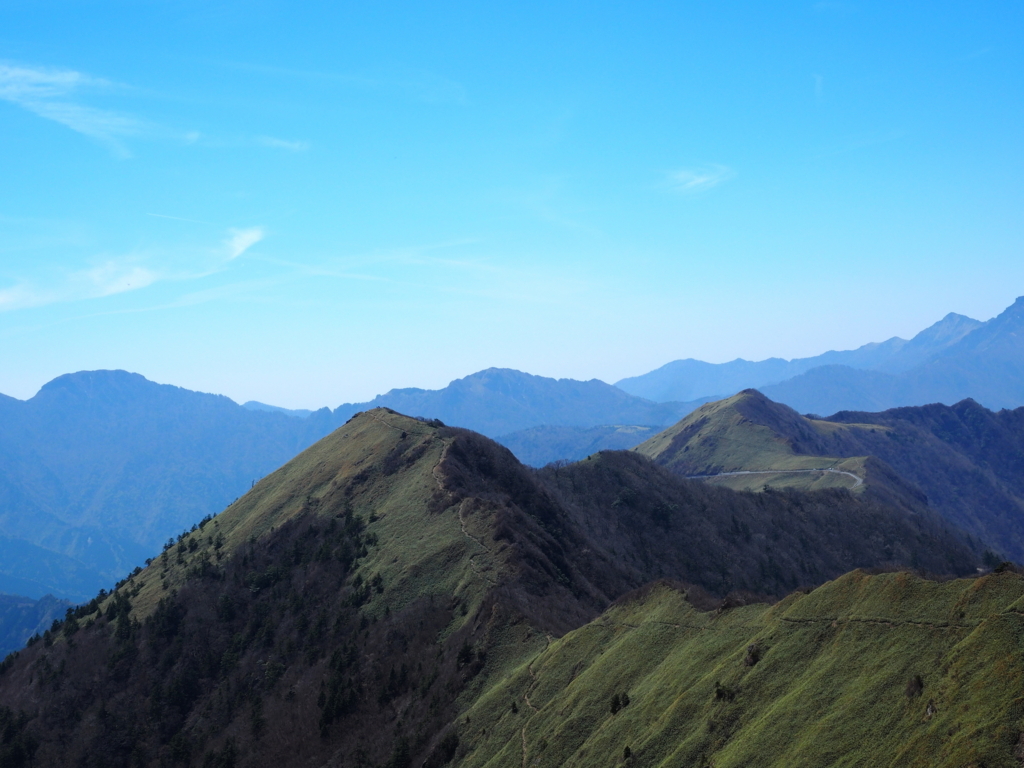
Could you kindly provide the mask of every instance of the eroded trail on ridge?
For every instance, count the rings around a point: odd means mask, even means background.
[[[821,469],[791,469],[769,470],[748,470],[724,472],[712,474],[697,475],[687,476],[687,479],[710,479],[721,477],[766,474],[787,474],[810,473],[827,473],[844,475],[854,479],[855,483],[851,488],[856,488],[863,484],[864,479],[851,472],[829,468],[823,468]]]

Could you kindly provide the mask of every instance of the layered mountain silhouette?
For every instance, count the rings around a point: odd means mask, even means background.
[[[250,487],[253,481],[273,470],[336,426],[328,410],[302,420],[278,414],[250,411],[221,396],[203,394],[151,382],[139,375],[118,371],[95,371],[62,376],[45,385],[34,398],[24,402],[5,397],[0,403],[0,526],[7,546],[17,549],[17,540],[52,553],[28,558],[0,558],[0,591],[15,591],[37,598],[47,593],[82,600],[126,574],[171,535],[216,512]]]
[[[0,547],[23,554],[0,559],[0,590],[37,598],[47,593],[79,600],[126,573],[169,536],[222,508],[261,477],[360,411],[380,406],[469,427],[503,442],[529,463],[538,467],[555,460],[576,460],[601,450],[630,448],[691,412],[717,393],[751,385],[804,413],[834,413],[841,410],[880,411],[905,403],[956,402],[968,397],[991,408],[1024,404],[1024,299],[1020,301],[986,324],[953,313],[909,341],[898,339],[803,360],[737,361],[721,366],[683,360],[623,384],[635,394],[599,381],[556,380],[505,369],[490,369],[456,380],[441,390],[395,389],[370,401],[314,411],[291,411],[253,402],[240,406],[226,398],[154,383],[122,371],[84,372],[58,377],[27,402],[0,395]],[[764,384],[800,371],[804,372],[780,383]]]
[[[590,428],[603,425],[642,425],[665,426],[673,423],[703,402],[652,402],[595,379],[584,381],[541,377],[509,369],[490,368],[454,381],[442,390],[394,389],[366,403],[341,405],[336,413],[350,415],[356,412],[378,407],[388,407],[400,412],[438,419],[495,437],[539,426]]]
[[[784,403],[803,413],[828,414],[843,410],[883,410],[894,407],[939,402],[951,405],[969,397],[991,409],[1012,408],[1024,406],[1024,296],[998,316],[984,323],[953,313],[908,341],[897,338],[845,352],[829,352],[816,357],[788,361],[777,359],[754,362],[739,360],[717,366],[693,360],[676,361],[644,375],[618,381],[617,387],[652,400],[695,400],[705,395],[723,395],[747,388],[757,388],[776,401]]]
[[[848,739],[866,760],[897,743],[914,759],[933,765],[961,765],[966,756],[993,759],[1014,749],[1014,740],[985,741],[1014,725],[1009,680],[1021,664],[1016,642],[1003,627],[1024,597],[1024,581],[1012,573],[937,585],[906,573],[870,577],[860,572],[768,607],[753,596],[814,587],[855,567],[909,564],[945,574],[975,573],[977,558],[966,543],[928,514],[836,488],[813,492],[742,493],[680,478],[636,452],[606,452],[574,465],[530,471],[503,447],[476,433],[375,409],[358,415],[259,483],[219,515],[183,534],[144,569],[76,610],[0,665],[1,759],[39,766],[94,765],[300,766],[589,765],[634,760],[691,764],[768,752],[774,764],[823,764],[819,757]],[[983,645],[1004,664],[999,675],[969,674],[971,651]],[[867,715],[848,701],[856,693],[881,703]],[[833,722],[823,742],[810,741],[823,716]],[[887,724],[878,740],[860,738],[878,726],[881,711]]]
[[[335,428],[356,412],[385,403],[428,417],[463,424],[491,435],[548,424],[670,424],[692,407],[684,404],[654,404],[597,381],[558,380],[493,368],[456,381],[443,390],[394,390],[367,404],[348,404],[315,412],[289,411],[251,402],[241,407],[228,398],[150,382],[140,375],[117,370],[71,373],[49,382],[29,401],[0,396],[0,532],[0,547],[35,547],[33,557],[0,558],[0,591],[39,597],[47,593],[81,600],[127,573],[170,536],[221,509],[262,477]]]

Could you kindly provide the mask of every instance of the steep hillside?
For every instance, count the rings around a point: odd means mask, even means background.
[[[1024,408],[992,412],[970,399],[951,406],[935,405],[894,409],[880,413],[839,413],[829,418],[831,422],[839,424],[857,423],[871,425],[874,429],[837,433],[856,440],[837,445],[835,450],[854,453],[869,452],[886,462],[901,476],[924,491],[931,507],[962,529],[971,533],[1018,562],[1024,561]]]
[[[38,574],[0,567],[0,586],[38,597],[48,592],[76,600],[122,577],[170,535],[219,510],[250,488],[251,484],[336,428],[355,412],[383,404],[420,415],[466,425],[492,435],[548,424],[588,428],[601,424],[669,424],[697,405],[651,403],[598,381],[556,380],[495,368],[456,381],[442,390],[394,390],[368,404],[346,404],[332,411],[290,411],[252,402],[240,407],[228,398],[157,384],[125,371],[93,371],[66,375],[49,382],[28,402],[0,396],[0,531],[4,536],[67,559],[64,569],[48,568],[51,577],[39,582]],[[539,435],[533,442],[521,436],[518,443],[523,454],[551,451],[550,441]],[[613,438],[594,447],[621,447]],[[85,570],[85,594],[80,579],[71,573]]]
[[[881,413],[841,412],[827,420],[806,418],[752,390],[701,408],[676,425],[638,446],[636,450],[683,476],[714,475],[709,482],[757,490],[765,484],[798,488],[853,484],[855,479],[838,471],[848,471],[865,482],[853,492],[868,492],[912,506],[926,504],[959,528],[965,530],[1005,556],[1024,562],[1024,408],[994,413],[969,400],[951,406],[935,405],[895,409]],[[825,468],[836,471],[806,471]]]
[[[965,572],[974,568],[973,555],[955,538],[922,518],[859,500],[845,493],[753,495],[712,488],[673,477],[638,455],[606,453],[580,465],[536,473],[523,466],[505,449],[475,433],[418,421],[379,408],[358,416],[263,480],[221,514],[186,533],[111,595],[102,594],[0,667],[0,717],[6,718],[5,749],[32,753],[34,766],[99,765],[293,766],[302,765],[443,765],[469,749],[467,711],[500,683],[523,672],[550,641],[592,621],[616,598],[658,576],[685,577],[718,594],[739,585],[761,593],[833,576],[853,565],[873,566],[909,559],[934,570]],[[811,549],[792,556],[782,553],[804,538]],[[675,561],[661,562],[669,544],[680,549]],[[754,564],[745,575],[735,567],[744,559]]]
[[[968,573],[975,558],[956,544],[962,539],[926,509],[901,507],[871,498],[859,497],[842,488],[805,492],[786,490],[756,494],[740,492],[682,479],[634,452],[604,452],[574,465],[548,467],[540,473],[575,525],[618,565],[635,573],[634,582],[644,583],[658,577],[692,583],[720,596],[736,590],[781,596],[800,586],[816,584],[869,562],[886,566],[909,565],[934,573]]]
[[[600,618],[552,643],[527,665],[477,699],[464,717],[459,766],[694,766],[784,768],[795,766],[874,766],[890,768],[1019,767],[1024,739],[1024,663],[1019,640],[1024,623],[1024,579],[1010,572],[974,579],[935,584],[905,573],[870,576],[857,571],[806,594],[795,594],[775,606],[755,605],[703,612],[688,602],[686,593],[668,584],[657,584],[619,602]]]

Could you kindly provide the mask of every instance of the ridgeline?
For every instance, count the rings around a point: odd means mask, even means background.
[[[0,757],[7,765],[368,766],[659,764],[668,758],[741,765],[770,736],[765,766],[814,754],[814,734],[849,717],[851,734],[875,726],[873,705],[906,714],[884,722],[894,730],[869,748],[880,755],[902,735],[930,765],[961,765],[968,733],[999,734],[984,758],[1013,753],[1018,715],[1008,695],[1018,662],[1013,607],[1022,590],[1014,573],[939,584],[904,573],[868,577],[860,572],[819,587],[855,568],[915,567],[950,575],[976,573],[978,556],[966,542],[926,515],[837,488],[814,492],[742,493],[680,478],[636,453],[606,452],[574,465],[535,471],[521,465],[508,450],[477,434],[377,409],[362,413],[262,481],[224,512],[195,526],[110,593],[79,607],[0,666],[0,713],[5,735]],[[956,685],[974,685],[949,658],[975,665],[959,644],[986,642],[1006,677],[991,693],[958,692]],[[828,672],[827,660],[848,665],[843,677]],[[924,621],[912,634],[886,625]],[[770,725],[772,717],[786,719],[788,733]],[[861,706],[850,706],[853,692],[865,695]]]

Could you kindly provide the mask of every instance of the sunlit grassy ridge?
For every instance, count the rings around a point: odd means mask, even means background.
[[[254,768],[300,765],[403,768],[451,765],[591,765],[629,763],[688,765],[739,750],[736,764],[755,765],[732,736],[763,740],[790,726],[790,737],[763,747],[787,755],[807,740],[814,747],[819,713],[841,718],[853,683],[830,668],[843,660],[891,656],[897,688],[919,673],[929,697],[938,684],[928,676],[945,649],[923,644],[915,624],[897,644],[834,648],[826,644],[831,621],[853,639],[859,628],[909,616],[961,637],[1007,605],[1024,602],[1024,592],[943,600],[911,576],[865,582],[879,587],[845,593],[834,584],[770,608],[756,604],[703,614],[666,581],[622,598],[658,577],[686,580],[692,600],[708,608],[719,596],[736,606],[754,593],[782,595],[800,584],[819,584],[859,565],[912,564],[940,572],[973,573],[976,559],[958,538],[917,514],[839,490],[739,494],[681,478],[634,452],[605,452],[575,465],[529,470],[504,448],[474,433],[377,409],[363,413],[271,475],[222,513],[187,532],[111,594],[79,607],[0,667],[0,718],[15,717],[8,739],[40,768],[74,765],[141,765]]]
[[[183,538],[184,546],[176,544],[132,581],[140,586],[134,604],[137,614],[144,617],[166,593],[189,578],[189,570],[205,561],[216,562],[218,552],[232,552],[251,539],[262,537],[292,518],[305,512],[333,515],[347,507],[364,519],[379,543],[360,564],[365,579],[379,572],[387,586],[387,603],[397,608],[425,593],[448,595],[483,590],[468,575],[470,558],[476,570],[494,568],[485,551],[462,533],[457,515],[423,515],[424,501],[439,491],[439,480],[432,474],[448,443],[437,435],[437,428],[380,408],[355,419],[256,484],[253,489],[210,522]],[[392,454],[402,471],[368,473]],[[414,527],[416,536],[407,534]]]
[[[754,605],[702,614],[686,602],[683,593],[664,583],[611,609],[595,621],[563,637],[477,701],[467,712],[466,740],[474,746],[461,764],[469,766],[837,766],[1019,766],[1019,742],[1024,714],[1024,579],[1012,572],[937,584],[904,572],[869,576],[858,570],[805,595],[795,595],[774,606]],[[613,712],[613,699],[626,693],[629,704]]]
[[[858,483],[844,471],[867,481],[866,457],[849,457],[810,454],[797,448],[800,442],[813,442],[822,437],[832,438],[837,431],[884,429],[873,425],[841,424],[803,417],[786,407],[772,402],[755,390],[747,390],[729,398],[704,405],[673,426],[637,446],[635,450],[684,475],[725,475],[708,481],[737,490],[759,490],[766,485],[809,490],[837,487],[863,492],[867,486]],[[766,474],[734,475],[724,474],[739,471],[762,472]],[[809,470],[830,470],[834,472],[809,472]]]

